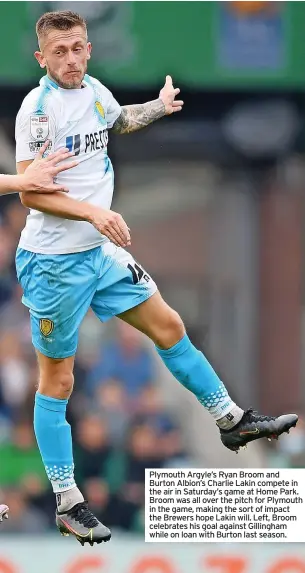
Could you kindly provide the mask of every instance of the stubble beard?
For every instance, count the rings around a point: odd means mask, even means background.
[[[74,78],[76,79],[71,79],[71,81],[62,81],[60,77],[54,72],[49,69],[48,71],[48,75],[55,81],[58,86],[64,89],[78,89],[80,88],[87,70],[87,65],[86,67],[81,78],[81,80]]]

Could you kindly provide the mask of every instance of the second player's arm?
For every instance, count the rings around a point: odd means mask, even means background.
[[[46,142],[41,148],[35,159],[29,168],[24,173],[16,175],[0,174],[0,195],[15,193],[22,193],[32,191],[36,193],[51,193],[55,191],[69,191],[65,187],[54,184],[52,179],[60,172],[72,168],[78,164],[78,161],[73,161],[68,164],[63,161],[74,155],[66,149],[61,149],[54,153],[50,154],[47,158],[42,158],[49,142]]]
[[[127,226],[121,215],[112,211],[93,206],[88,203],[75,200],[64,193],[55,191],[51,194],[40,194],[32,192],[28,192],[25,194],[20,194],[21,202],[25,207],[43,212],[60,218],[81,221],[85,221],[91,223],[98,231],[106,236],[118,246],[128,246],[130,243],[130,234]],[[17,163],[17,173],[22,175],[31,163],[30,160]]]
[[[12,175],[0,174],[0,195],[1,195],[20,192],[20,194],[23,190],[23,183],[22,185],[23,178],[18,175]]]

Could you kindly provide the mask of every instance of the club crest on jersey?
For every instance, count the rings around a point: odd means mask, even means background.
[[[35,141],[44,141],[47,137],[49,133],[49,117],[45,115],[32,115],[34,116],[30,116],[30,131],[31,135]]]
[[[54,328],[54,323],[52,320],[48,319],[40,319],[39,324],[41,333],[45,336],[49,336],[52,332]]]
[[[95,106],[98,112],[103,118],[104,120],[105,118],[105,112],[103,107],[99,101],[96,101],[95,104]]]

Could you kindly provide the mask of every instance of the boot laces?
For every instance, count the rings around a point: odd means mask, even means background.
[[[245,413],[247,416],[247,421],[251,423],[252,422],[262,421],[260,422],[268,421],[273,421],[277,418],[271,416],[267,416],[259,414],[259,413],[251,408],[249,408]]]
[[[84,501],[75,505],[72,509],[71,509],[66,513],[78,522],[88,528],[96,527],[98,524],[98,520],[88,508],[88,502]]]

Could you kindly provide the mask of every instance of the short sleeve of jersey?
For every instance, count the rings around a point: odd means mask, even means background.
[[[121,113],[121,107],[120,105],[109,90],[107,90],[108,94],[108,102],[106,114],[107,126],[108,130],[109,129],[113,127],[113,125]]]
[[[105,112],[105,118],[107,122],[107,128],[110,129],[112,128],[114,123],[121,113],[121,106],[114,97],[110,90],[107,88],[97,80],[90,78],[93,80],[95,87],[101,95]]]
[[[37,112],[34,104],[24,101],[16,117],[15,129],[16,151],[16,162],[34,159],[44,142],[48,139],[49,145],[45,153],[45,155],[49,154],[53,149],[55,137],[55,119],[52,113],[47,110],[44,112]]]

